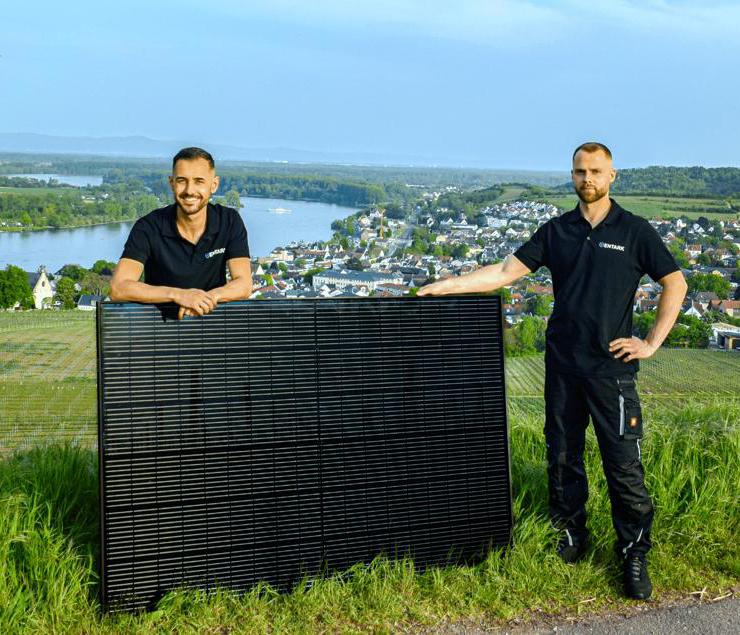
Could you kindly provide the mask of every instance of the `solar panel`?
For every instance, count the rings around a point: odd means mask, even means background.
[[[98,307],[99,439],[102,531],[102,596],[108,609],[147,608],[174,587],[246,590],[262,580],[284,590],[303,578],[324,570],[342,570],[383,553],[391,557],[410,555],[419,569],[473,558],[509,541],[512,521],[500,298],[491,296],[248,301],[225,304],[206,316],[178,321],[174,306],[103,303]]]

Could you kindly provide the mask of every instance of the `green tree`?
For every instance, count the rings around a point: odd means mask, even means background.
[[[116,263],[110,261],[102,260],[102,259],[96,261],[91,268],[91,271],[97,274],[104,275],[112,275],[114,268],[115,270]]]
[[[65,277],[69,278],[75,282],[81,282],[82,280],[88,272],[88,270],[76,264],[65,264],[59,272],[60,277]]]
[[[83,293],[106,296],[110,293],[109,284],[109,280],[98,274],[93,272],[88,272],[80,283],[81,288]]]
[[[704,252],[700,254],[697,258],[697,263],[701,265],[708,266],[712,264],[712,261],[710,256],[708,252],[704,250]]]
[[[469,249],[468,245],[464,244],[457,244],[452,250],[451,256],[456,259],[463,259],[467,256]]]
[[[358,271],[363,271],[364,268],[362,263],[359,259],[355,257],[351,257],[345,261],[345,265],[348,269]]]
[[[32,291],[26,273],[18,267],[8,265],[5,270],[0,271],[0,308],[12,308],[17,302],[25,309],[33,307],[33,300]]]
[[[314,268],[307,271],[303,276],[306,283],[310,285],[312,283],[314,275],[315,275],[324,271],[324,268]]]
[[[239,192],[235,189],[231,189],[224,195],[224,202],[226,206],[238,209],[242,207],[242,205]]]
[[[689,346],[692,348],[708,348],[711,334],[711,327],[697,318],[693,318],[697,321],[689,325],[687,332]]]
[[[688,292],[715,292],[720,299],[728,299],[731,288],[730,282],[720,275],[710,273],[706,274],[697,273],[687,279]]]
[[[75,309],[75,295],[76,293],[74,280],[68,277],[62,277],[57,282],[56,287],[55,300],[61,304],[61,308],[66,309]]]
[[[551,303],[553,299],[553,295],[537,293],[528,301],[527,306],[528,312],[536,316],[544,317],[550,315],[551,311]]]
[[[545,337],[546,325],[544,320],[539,317],[529,316],[525,316],[518,324],[505,332],[505,343],[507,355],[516,356],[533,354],[543,351],[545,347]]]
[[[671,244],[669,249],[679,267],[684,268],[688,268],[690,265],[688,258],[683,250],[676,244]]]
[[[633,321],[633,334],[641,339],[646,338],[655,321],[656,313],[655,311],[648,311],[635,315]]]

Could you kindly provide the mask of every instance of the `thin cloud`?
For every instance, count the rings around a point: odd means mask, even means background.
[[[448,0],[353,0],[326,0],[315,2],[304,0],[272,0],[268,3],[244,3],[233,0],[212,0],[211,9],[239,18],[259,17],[312,26],[380,29],[392,31],[405,30],[411,35],[422,35],[489,45],[544,44],[592,28],[596,37],[599,27],[628,31],[639,35],[650,34],[703,38],[735,36],[740,26],[740,5],[734,2],[709,2],[654,0],[611,0],[607,1],[581,0],[542,1],[522,0],[459,0],[453,3]],[[195,0],[186,0],[195,7]]]

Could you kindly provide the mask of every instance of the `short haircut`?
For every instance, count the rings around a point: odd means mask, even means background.
[[[583,151],[589,153],[601,151],[610,159],[612,159],[612,154],[608,147],[601,143],[592,141],[584,143],[578,146],[573,153],[572,160],[574,160],[576,155],[579,151]]]
[[[174,157],[172,163],[173,171],[178,160],[186,160],[205,159],[211,168],[215,170],[215,163],[211,154],[202,148],[196,147],[187,147],[180,150]]]

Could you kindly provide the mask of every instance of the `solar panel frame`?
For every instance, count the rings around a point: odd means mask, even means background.
[[[101,585],[103,605],[109,610],[152,607],[165,592],[178,587],[212,589],[221,585],[245,592],[260,579],[285,590],[306,575],[346,568],[384,553],[393,558],[411,554],[418,569],[482,556],[489,547],[508,544],[513,522],[501,304],[499,296],[446,296],[442,297],[248,301],[225,304],[206,316],[177,321],[175,306],[103,303],[97,307],[98,439],[101,512]]]

